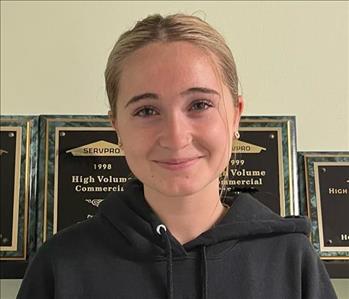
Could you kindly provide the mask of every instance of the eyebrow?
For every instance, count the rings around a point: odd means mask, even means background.
[[[182,95],[187,95],[192,93],[201,92],[199,93],[214,94],[220,96],[219,92],[213,89],[202,87],[192,87],[180,93]]]
[[[159,96],[157,94],[153,93],[145,93],[138,95],[134,96],[129,100],[125,106],[126,109],[130,104],[133,104],[141,100],[146,99],[159,99]]]
[[[189,94],[194,93],[201,92],[199,93],[214,94],[220,96],[219,92],[213,89],[202,87],[192,87],[180,93],[181,96],[189,95]],[[126,109],[129,105],[130,105],[135,103],[141,100],[147,99],[158,100],[159,98],[159,96],[155,93],[145,93],[138,95],[134,96],[129,100],[125,106]]]

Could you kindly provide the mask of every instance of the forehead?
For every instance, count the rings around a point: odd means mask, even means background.
[[[188,42],[156,42],[139,49],[128,56],[124,61],[119,86],[120,95],[131,93],[137,91],[180,92],[184,89],[196,86],[220,89],[222,82],[214,56],[201,48]]]

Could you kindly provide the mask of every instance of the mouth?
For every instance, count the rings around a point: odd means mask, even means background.
[[[155,159],[154,163],[155,162],[162,167],[166,169],[173,170],[179,170],[190,167],[191,166],[195,164],[201,157],[193,157],[195,158],[176,159],[172,159],[157,161]]]

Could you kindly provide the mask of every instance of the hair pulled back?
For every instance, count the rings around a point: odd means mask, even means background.
[[[119,89],[119,84],[123,67],[123,63],[126,58],[135,51],[153,42],[164,42],[185,41],[190,42],[195,45],[214,55],[217,61],[219,70],[223,81],[230,91],[235,105],[238,103],[238,80],[234,58],[222,35],[203,20],[195,16],[180,14],[175,14],[164,17],[158,14],[148,16],[142,20],[137,22],[134,28],[125,32],[120,36],[112,50],[108,59],[105,72],[105,77],[106,89],[109,101],[112,116],[116,117],[116,106]]]

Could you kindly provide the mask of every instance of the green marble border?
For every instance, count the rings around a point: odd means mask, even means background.
[[[54,212],[54,201],[55,149],[56,144],[55,135],[56,127],[112,127],[108,115],[40,115],[40,129],[39,174],[39,190],[37,210],[38,217],[37,222],[37,249],[41,246],[43,242],[50,238],[53,234]],[[46,153],[46,147],[48,147],[48,151]],[[45,210],[45,200],[47,205]],[[45,212],[46,214],[46,221],[45,218]]]
[[[298,174],[298,183],[299,199],[299,203],[300,215],[308,216],[307,205],[306,191],[305,176],[304,157],[303,152],[297,152],[297,156]]]
[[[18,247],[16,251],[8,251],[0,253],[0,259],[16,261],[17,260],[25,260],[34,253],[36,240],[36,205],[37,183],[38,139],[38,116],[30,116],[10,115],[12,116],[2,115],[0,119],[1,126],[9,126],[22,127],[21,146],[22,149],[21,154],[20,177],[19,186],[20,184],[19,197],[19,210],[17,243]],[[26,172],[27,157],[29,158],[28,172]],[[27,154],[27,142],[29,142],[29,153]],[[26,202],[26,191],[28,192],[27,197],[28,202]],[[26,176],[28,184],[26,187]],[[27,140],[28,133],[30,140]],[[28,132],[28,126],[30,131]]]
[[[299,215],[297,175],[296,136],[296,120],[295,116],[242,116],[240,123],[240,128],[250,127],[275,128],[281,128],[282,147],[283,175],[284,194],[285,198],[280,200],[282,201],[284,205],[285,215]]]
[[[349,258],[349,252],[337,251],[321,251],[320,246],[320,242],[319,221],[317,211],[317,200],[315,186],[315,177],[314,162],[349,162],[349,152],[298,152],[299,165],[302,165],[302,176],[300,176],[300,196],[302,209],[302,213],[310,218],[311,222],[311,240],[314,247],[322,259],[332,259],[336,258],[341,259],[341,258],[345,259]],[[304,182],[301,182],[302,178]]]

